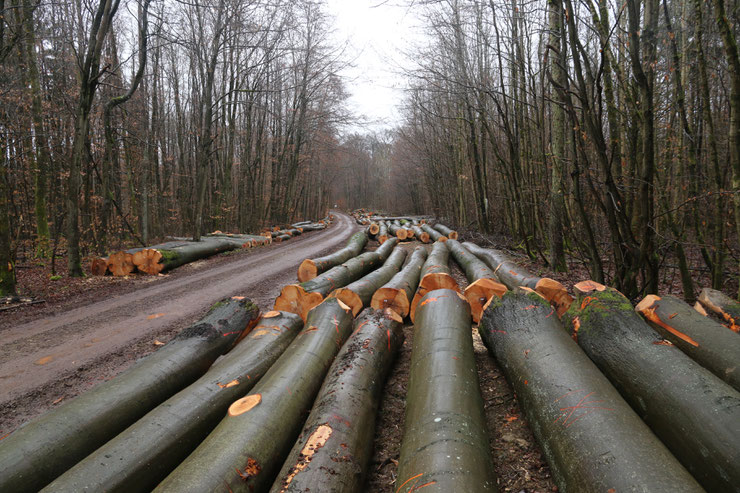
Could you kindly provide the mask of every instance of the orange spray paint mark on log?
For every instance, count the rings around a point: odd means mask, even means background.
[[[420,473],[407,479],[404,483],[402,483],[396,491],[396,493],[400,492],[403,487],[408,483],[411,481],[420,477],[424,474],[422,473]]]
[[[153,314],[146,317],[148,321],[149,320],[159,318],[165,315],[165,313],[156,313],[158,314]]]
[[[53,360],[53,356],[48,356],[40,358],[36,363],[38,365],[44,365],[48,363]]]
[[[423,306],[427,304],[438,300],[442,298],[446,298],[447,296],[445,295],[444,295],[437,297],[433,297],[421,302],[419,306]]]
[[[531,305],[530,305],[524,308],[524,310],[529,310],[537,308],[535,307],[537,306],[533,304]]]
[[[656,312],[657,306],[654,304],[649,307],[642,309],[642,313],[646,319],[663,328],[670,333],[682,340],[695,347],[699,347],[699,344],[689,336],[683,333],[662,321],[660,317]]]
[[[592,404],[598,404],[604,401],[599,400],[591,401],[586,400],[595,392],[589,392],[583,397],[573,406],[565,406],[560,408],[561,414],[555,419],[554,424],[559,422],[563,418],[562,425],[567,428],[580,419],[596,410],[602,410],[613,411],[613,409],[600,406],[595,406]],[[580,390],[567,393],[557,400],[561,399],[567,395],[576,392],[580,392]]]
[[[593,302],[598,301],[598,297],[586,296],[582,301],[580,309],[583,310]]]
[[[410,492],[417,491],[425,487],[433,485],[437,483],[435,480],[431,480],[433,481],[430,481],[421,485],[415,486],[410,490],[409,489]]]
[[[388,328],[387,332],[388,348],[389,353],[391,350],[391,332]]]
[[[573,340],[577,342],[578,338],[578,332],[580,328],[581,325],[579,317],[575,317],[573,320],[573,332],[572,336]]]

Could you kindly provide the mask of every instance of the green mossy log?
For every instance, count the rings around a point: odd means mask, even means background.
[[[442,224],[438,223],[434,225],[434,229],[438,231],[443,235],[449,239],[456,240],[458,239],[458,232]]]
[[[244,332],[250,330],[258,320],[260,310],[251,301],[241,296],[216,303],[204,318],[194,325],[183,330],[171,341],[124,372],[26,424],[0,442],[0,491],[15,492],[38,491],[164,401],[202,376],[218,357],[227,352]]]
[[[304,320],[309,310],[320,303],[327,295],[335,290],[355,281],[384,263],[398,242],[398,238],[392,238],[372,252],[366,252],[339,265],[304,283],[285,286],[276,300],[274,309],[280,311],[286,311],[300,315]]]
[[[702,315],[679,298],[672,296],[659,297],[655,295],[648,295],[635,308],[659,334],[697,362],[736,389],[740,391],[740,334],[729,331],[722,325],[707,317]]]
[[[709,288],[704,288],[699,297],[699,301],[705,309],[721,318],[727,325],[727,327],[736,332],[740,332],[740,302],[731,298],[720,291]]]
[[[385,284],[378,288],[372,296],[370,306],[378,310],[390,309],[396,313],[402,318],[406,317],[409,313],[411,301],[418,286],[420,279],[422,268],[427,258],[427,251],[425,247],[420,246],[415,249],[407,263],[402,270],[395,275]]]
[[[365,307],[369,306],[374,293],[397,273],[406,259],[407,253],[402,247],[396,247],[382,266],[366,275],[358,280],[334,291],[333,294],[352,309],[354,317]]]
[[[430,493],[471,492],[497,491],[495,478],[486,429],[483,401],[480,392],[473,347],[470,308],[464,297],[455,291],[443,289],[430,292],[419,302],[414,329],[414,336],[406,403],[405,422],[395,489],[396,493],[407,493],[423,489]]]
[[[559,491],[592,491],[699,492],[703,490],[624,400],[608,380],[563,329],[551,306],[537,294],[518,290],[505,293],[502,299],[494,299],[486,310],[479,326],[481,338],[491,354],[497,360],[513,389],[548,462]]]
[[[563,318],[564,325],[586,353],[673,454],[707,491],[738,491],[740,481],[740,393],[661,338],[634,310],[629,301],[620,292],[591,281],[576,284],[577,298]]]
[[[460,289],[456,281],[450,276],[449,259],[450,251],[445,242],[435,242],[422,268],[420,281],[409,310],[409,316],[413,322],[415,319],[415,310],[420,300],[430,291],[438,289],[450,289],[460,292]]]
[[[425,223],[420,226],[423,231],[427,233],[433,242],[446,242],[448,238],[435,229]]]
[[[150,491],[196,448],[223,418],[230,404],[248,393],[291,343],[303,326],[303,321],[293,313],[268,312],[248,335],[195,382],[161,404],[46,487],[43,491],[54,492],[103,491],[112,492]]]
[[[366,310],[354,323],[355,330],[341,350],[329,371],[300,436],[272,487],[271,492],[294,492],[317,491],[328,493],[353,493],[362,490],[363,480],[372,452],[375,418],[386,378],[391,368],[396,354],[404,340],[400,319],[391,311]]]
[[[331,254],[317,258],[304,260],[299,267],[297,277],[300,282],[305,282],[310,280],[333,267],[337,266],[360,254],[364,248],[368,240],[367,235],[363,232],[359,232],[354,234],[348,241],[345,247]]]
[[[352,314],[349,308],[334,297],[330,297],[310,311],[303,330],[247,396],[234,402],[229,408],[226,416],[192,454],[184,461],[156,488],[156,492],[199,493],[204,491],[243,492],[267,491],[299,434],[312,403],[335,356],[352,331]]]
[[[483,312],[483,308],[493,296],[501,297],[507,290],[506,286],[498,282],[494,273],[486,264],[465,248],[457,240],[449,239],[446,243],[454,259],[458,263],[465,273],[469,283],[464,292],[464,293],[470,304],[474,322],[479,322]]]

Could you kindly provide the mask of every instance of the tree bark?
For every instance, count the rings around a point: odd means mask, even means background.
[[[351,308],[355,317],[364,307],[369,306],[374,293],[397,273],[403,264],[406,258],[407,252],[400,247],[396,247],[382,266],[358,280],[344,287],[333,291],[335,296]]]
[[[456,240],[458,239],[458,235],[457,231],[455,231],[444,225],[440,223],[434,224],[434,229],[438,231],[443,235],[449,239]]]
[[[400,241],[406,240],[408,235],[407,230],[398,224],[391,223],[388,227],[388,230]]]
[[[0,442],[0,490],[18,492],[37,491],[108,441],[162,402],[203,375],[215,360],[230,349],[244,331],[249,331],[258,320],[259,310],[249,299],[238,297],[224,300],[214,305],[206,316],[197,323],[181,331],[176,338],[128,370],[18,429]]]
[[[476,492],[497,491],[485,422],[485,418],[473,351],[470,307],[457,291],[442,289],[429,292],[420,302],[414,327],[414,341],[407,392],[404,432],[399,460],[396,493],[406,493],[434,485],[429,491],[448,492]]]
[[[378,242],[382,245],[388,238],[388,228],[387,224],[383,221],[382,220],[379,224],[379,231],[377,236]]]
[[[430,242],[430,235],[426,232],[421,229],[421,227],[420,227],[416,225],[412,226],[412,228],[413,233],[414,231],[414,236],[420,241],[425,244]]]
[[[618,291],[591,281],[576,284],[577,297],[570,309],[563,317],[564,325],[582,348],[659,438],[707,491],[732,491],[740,482],[740,405],[740,393],[692,360],[671,344],[667,345],[634,310],[628,300]]]
[[[328,373],[301,434],[284,464],[270,491],[275,493],[302,492],[314,489],[319,485],[322,492],[333,493],[352,493],[362,490],[363,480],[372,452],[375,419],[385,381],[404,338],[400,320],[392,313],[368,309],[354,324],[355,330],[340,351]]]
[[[614,491],[699,492],[703,490],[624,400],[608,380],[563,329],[553,310],[539,295],[518,290],[507,292],[501,299],[494,299],[486,310],[479,327],[481,337],[491,355],[495,357],[513,388],[549,464],[555,481],[561,491]]]
[[[351,309],[331,296],[309,313],[303,330],[247,396],[234,402],[229,408],[227,415],[191,455],[174,470],[155,490],[160,493],[169,491],[179,493],[208,491],[241,492],[265,491],[271,484],[302,428],[305,414],[309,410],[333,359],[352,331]]]
[[[373,295],[370,304],[375,310],[383,310],[388,308],[398,314],[401,318],[405,318],[409,313],[410,307],[410,303],[419,283],[422,268],[427,257],[427,253],[426,248],[419,246],[414,251],[403,269],[395,275],[386,283],[377,289]]]
[[[733,333],[715,321],[699,313],[683,301],[673,296],[659,297],[655,295],[648,295],[635,308],[660,335],[672,343],[698,363],[735,388],[740,391],[740,335]]]
[[[295,314],[275,312],[268,312],[248,335],[195,382],[161,404],[46,487],[44,491],[102,491],[111,492],[150,491],[161,481],[203,441],[223,417],[231,403],[245,395],[269,369],[294,339],[303,326],[303,321]]]
[[[720,291],[709,288],[704,288],[700,294],[699,301],[703,307],[721,318],[727,323],[727,327],[736,332],[740,332],[740,302],[735,301]]]
[[[153,275],[168,271],[183,265],[224,252],[240,248],[242,244],[237,243],[226,238],[218,238],[214,237],[199,241],[187,242],[171,247],[156,245],[152,247],[141,249],[133,254],[133,262],[139,271],[145,273]]]
[[[421,299],[429,292],[438,289],[450,289],[460,293],[460,289],[456,281],[450,276],[449,259],[450,250],[444,242],[435,242],[424,264],[420,275],[421,279],[416,292],[411,302],[409,313],[412,323],[415,319],[416,308]]]
[[[305,282],[310,280],[329,269],[342,263],[360,254],[368,241],[368,236],[363,232],[353,234],[345,247],[333,253],[326,256],[317,258],[304,260],[299,267],[297,277],[299,282]]]
[[[426,224],[420,226],[423,231],[427,233],[433,242],[446,242],[449,237],[445,236],[434,228]]]
[[[487,267],[485,263],[477,258],[475,255],[463,247],[457,240],[449,239],[447,244],[454,259],[458,263],[465,273],[469,283],[464,292],[465,296],[470,304],[472,315],[474,322],[478,323],[482,315],[484,307],[493,296],[501,297],[507,290],[506,286],[496,281],[496,277],[493,271]]]

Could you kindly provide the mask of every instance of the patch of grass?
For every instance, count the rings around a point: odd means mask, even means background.
[[[49,280],[54,281],[60,280],[63,277],[60,275],[52,275],[54,276],[50,276]]]

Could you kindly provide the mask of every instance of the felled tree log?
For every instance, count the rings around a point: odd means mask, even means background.
[[[666,343],[634,310],[631,304],[620,292],[591,281],[576,284],[577,297],[571,308],[563,317],[564,324],[583,349],[660,439],[707,491],[733,491],[740,483],[740,408],[740,393],[691,359],[670,343]]]
[[[314,231],[322,230],[326,229],[326,225],[321,223],[311,223],[313,224],[308,224],[301,226],[301,228],[304,233]]]
[[[420,226],[423,231],[427,233],[433,242],[443,242],[447,241],[448,237],[444,236],[438,231],[425,223]]]
[[[91,260],[91,264],[90,269],[92,275],[98,276],[102,276],[108,273],[108,257],[96,257]]]
[[[460,292],[460,289],[457,283],[450,274],[449,261],[449,249],[444,242],[435,242],[422,268],[420,282],[412,301],[409,311],[409,315],[412,321],[414,321],[416,308],[420,300],[429,292],[438,289],[449,289]]]
[[[457,240],[451,239],[446,242],[454,259],[461,267],[465,273],[469,283],[464,292],[465,296],[470,304],[474,322],[479,322],[483,312],[483,308],[493,296],[501,297],[507,290],[506,286],[496,281],[494,273],[486,264],[465,248]]]
[[[238,248],[236,244],[227,239],[214,237],[197,242],[182,242],[172,247],[160,246],[145,248],[133,254],[133,262],[140,272],[155,275],[204,258]]]
[[[0,491],[16,492],[37,491],[67,470],[165,400],[200,377],[220,355],[228,351],[243,332],[251,329],[258,319],[259,309],[248,299],[238,297],[218,302],[197,324],[185,329],[167,344],[116,377],[99,385],[23,426],[0,442]]]
[[[247,396],[234,402],[229,408],[226,416],[193,453],[174,470],[155,490],[159,492],[169,491],[178,493],[212,491],[226,491],[241,492],[264,491],[270,486],[302,428],[306,412],[309,410],[335,355],[352,331],[351,309],[332,296],[310,311],[303,330]]]
[[[726,322],[728,327],[735,332],[740,332],[740,302],[732,299],[720,291],[709,288],[704,288],[699,297],[699,302],[708,310],[718,316]]]
[[[458,240],[458,232],[442,224],[438,223],[434,225],[434,228],[449,239]]]
[[[387,225],[384,221],[380,221],[382,222],[379,222],[379,231],[377,237],[378,241],[381,245],[386,241],[388,240],[388,229]]]
[[[368,240],[367,235],[363,232],[356,233],[348,240],[347,245],[343,248],[323,257],[305,260],[299,265],[297,277],[300,282],[305,282],[310,280],[322,273],[360,254],[364,248]]]
[[[414,337],[406,401],[405,422],[395,489],[396,493],[408,493],[430,486],[429,492],[476,492],[497,491],[486,429],[482,398],[480,393],[473,348],[470,309],[466,300],[454,290],[436,290],[428,293],[420,302],[414,327]]]
[[[423,243],[428,243],[430,242],[430,238],[429,234],[422,230],[419,226],[415,225],[411,228],[414,233],[414,235],[417,239]]]
[[[273,237],[273,241],[280,243],[281,242],[286,241],[291,239],[291,236],[287,234],[277,234],[277,235]]]
[[[402,318],[406,317],[409,313],[411,301],[419,283],[422,269],[428,254],[425,247],[420,246],[415,249],[405,267],[384,284],[376,290],[371,299],[370,306],[377,310],[382,310],[389,308]]]
[[[231,403],[242,397],[254,386],[280,356],[302,328],[303,322],[297,315],[289,313],[268,312],[251,332],[198,380],[161,404],[50,484],[44,491],[102,491],[111,492],[150,491],[196,448],[222,419]]]
[[[549,278],[542,278],[531,273],[510,260],[507,256],[496,250],[483,248],[471,242],[464,242],[463,246],[486,263],[500,281],[510,289],[514,289],[519,286],[533,289],[542,295],[555,307],[559,316],[566,312],[573,300],[565,287],[559,282]]]
[[[393,223],[388,226],[388,230],[397,238],[402,241],[407,239],[407,230],[401,226]]]
[[[380,225],[376,222],[371,222],[369,226],[369,233],[374,237],[379,234],[380,229]]]
[[[399,240],[392,238],[373,251],[364,253],[347,261],[341,265],[335,267],[304,283],[284,286],[276,300],[274,310],[286,311],[300,315],[304,320],[310,310],[317,305],[330,293],[356,280],[381,265],[388,257]]]
[[[128,251],[121,251],[111,254],[107,259],[107,269],[115,276],[124,276],[129,275],[135,271],[135,265],[133,261],[133,253],[142,250],[139,248]]]
[[[567,334],[549,304],[535,293],[526,293],[518,289],[491,301],[480,323],[479,330],[482,339],[491,354],[498,362],[510,383],[552,470],[555,481],[561,491],[603,491],[698,492],[703,490],[684,468],[655,436],[593,363]]]
[[[660,335],[672,343],[698,363],[735,388],[740,391],[740,335],[727,330],[722,325],[707,317],[700,314],[689,305],[674,296],[659,297],[655,295],[648,295],[635,308]]]
[[[352,309],[353,315],[356,316],[365,306],[369,306],[374,293],[397,273],[403,264],[407,254],[405,250],[400,247],[396,247],[387,259],[382,266],[366,275],[360,279],[334,291],[334,295]]]
[[[342,348],[329,371],[300,436],[289,455],[272,487],[271,492],[297,492],[314,491],[320,484],[320,491],[328,493],[353,493],[361,490],[365,473],[371,456],[376,414],[386,378],[391,368],[396,354],[404,340],[400,319],[392,312],[368,310],[354,323],[355,330]]]

